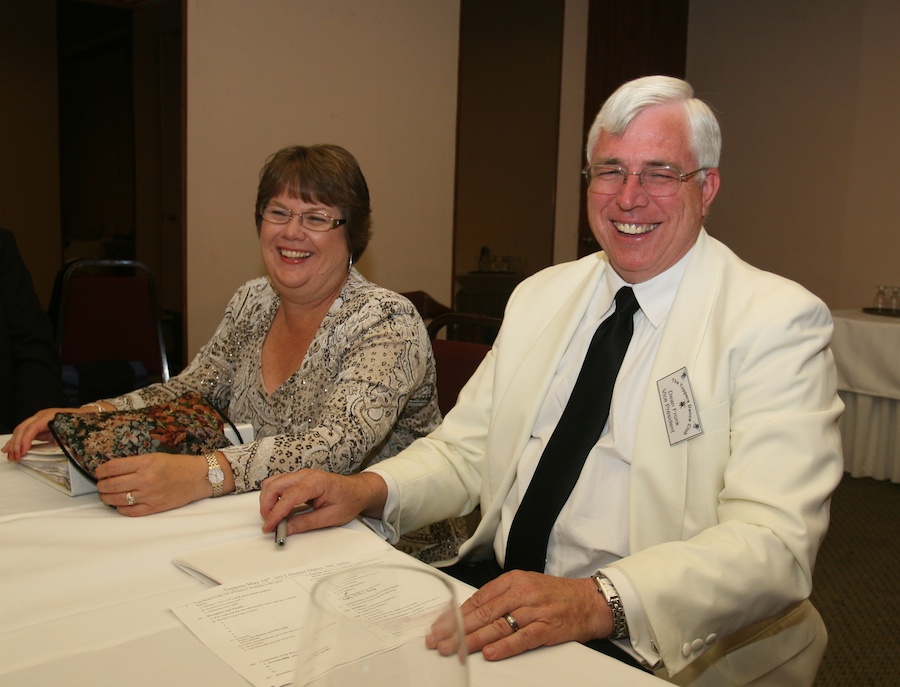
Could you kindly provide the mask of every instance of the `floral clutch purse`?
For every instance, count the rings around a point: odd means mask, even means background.
[[[125,410],[99,413],[58,413],[49,424],[49,429],[68,459],[92,480],[97,466],[111,459],[156,452],[179,454],[200,455],[231,445],[224,432],[225,425],[234,426],[227,418],[194,391],[168,402],[135,410]]]

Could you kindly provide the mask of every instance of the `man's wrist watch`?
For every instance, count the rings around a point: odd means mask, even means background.
[[[625,613],[618,593],[609,579],[599,574],[594,574],[592,578],[596,584],[599,592],[603,595],[612,613],[613,625],[613,629],[612,633],[609,637],[610,640],[618,640],[628,638],[629,634]]]
[[[213,492],[213,498],[219,497],[223,494],[224,472],[221,467],[215,453],[210,453],[205,456],[208,464],[208,471],[207,478],[212,486]]]

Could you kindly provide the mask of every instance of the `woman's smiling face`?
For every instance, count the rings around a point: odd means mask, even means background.
[[[292,213],[290,221],[285,224],[272,223],[263,219],[260,228],[260,244],[262,256],[273,285],[283,299],[294,303],[316,305],[328,298],[334,298],[343,286],[348,274],[350,257],[345,225],[323,232],[310,231],[301,226],[299,214],[309,212],[321,212],[335,219],[341,219],[345,216],[340,208],[290,197],[285,191],[270,200],[268,204],[288,210]]]

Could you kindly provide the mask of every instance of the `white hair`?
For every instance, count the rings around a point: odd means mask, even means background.
[[[691,138],[691,147],[699,166],[703,168],[718,168],[721,150],[721,132],[717,119],[707,104],[694,97],[694,91],[690,84],[683,80],[665,76],[649,76],[633,80],[622,85],[607,99],[596,117],[588,135],[586,154],[588,165],[592,162],[591,157],[602,130],[613,136],[622,136],[628,126],[641,111],[652,106],[678,102],[683,104]]]

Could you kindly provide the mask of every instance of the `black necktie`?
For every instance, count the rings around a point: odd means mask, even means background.
[[[616,307],[614,313],[600,324],[592,339],[568,403],[542,454],[537,468],[512,523],[506,549],[505,570],[521,569],[543,572],[549,536],[554,523],[577,481],[587,456],[599,439],[608,417],[613,387],[633,332],[633,315],[639,308],[631,287],[623,287],[615,294]]]

